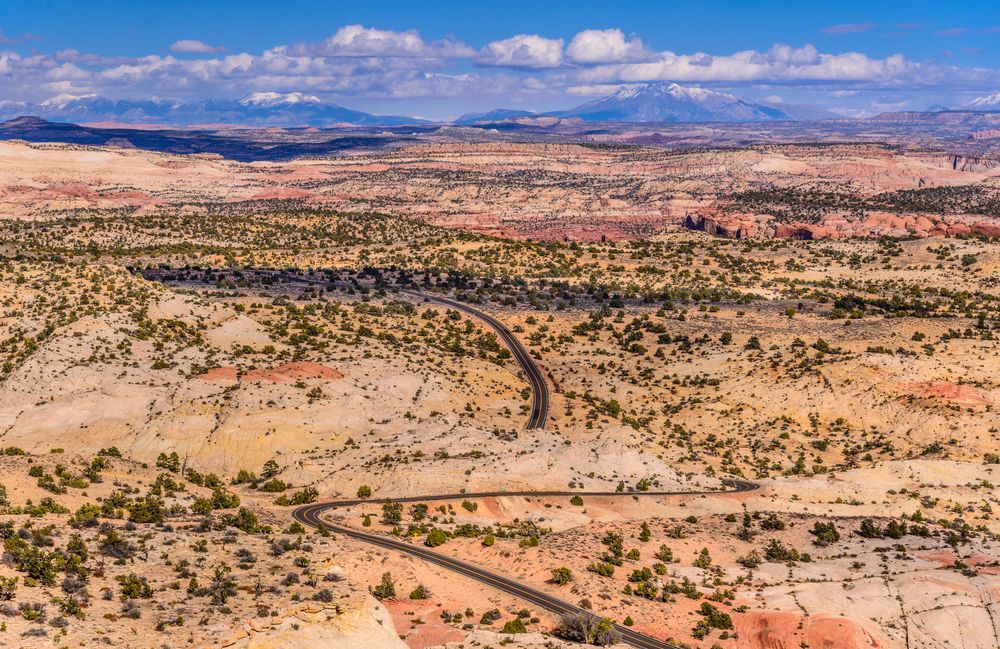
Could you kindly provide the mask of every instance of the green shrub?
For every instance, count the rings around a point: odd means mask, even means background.
[[[14,599],[19,579],[18,577],[14,577],[10,578],[6,577],[0,577],[0,601],[9,601]]]
[[[153,590],[149,585],[145,577],[140,577],[133,573],[125,575],[119,575],[116,579],[119,583],[121,587],[120,599],[123,601],[142,598],[147,599],[151,598],[153,594]]]
[[[180,458],[176,452],[172,452],[169,456],[164,453],[159,454],[156,461],[156,467],[165,469],[171,472],[176,473],[180,471],[181,465]]]
[[[551,582],[557,584],[562,585],[573,581],[573,576],[571,570],[566,567],[559,567],[551,570]]]
[[[375,587],[372,592],[377,599],[391,599],[396,597],[396,592],[394,583],[390,572],[386,572],[382,575],[380,584]]]
[[[316,501],[318,497],[318,491],[312,487],[306,487],[303,489],[294,493],[289,501],[291,505],[302,505],[311,503]]]
[[[288,489],[290,487],[285,482],[277,478],[274,478],[262,484],[259,489],[267,493],[279,493]]]
[[[835,523],[831,522],[827,523],[816,521],[811,532],[815,537],[814,543],[818,546],[823,547],[831,544],[836,543],[840,540],[840,534],[836,527]]]
[[[604,562],[595,562],[597,563],[592,563],[587,566],[587,571],[606,577],[612,577],[616,568],[611,564]]]
[[[447,534],[442,530],[438,528],[433,528],[427,535],[425,541],[425,545],[429,547],[437,547],[444,544],[448,539]]]
[[[526,633],[527,629],[522,619],[519,617],[508,621],[504,625],[501,630],[502,633],[514,634],[519,633]]]
[[[213,490],[211,501],[213,509],[227,509],[239,507],[240,503],[239,497],[221,488],[217,488]]]

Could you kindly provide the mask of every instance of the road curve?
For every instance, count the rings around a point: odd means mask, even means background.
[[[526,429],[543,429],[548,416],[550,398],[548,386],[540,369],[518,338],[499,320],[467,304],[439,295],[401,288],[399,292],[411,297],[446,306],[468,314],[480,320],[496,333],[503,343],[512,353],[516,361],[522,369],[529,383],[532,394],[532,406]],[[271,272],[271,276],[282,280],[299,282],[308,284],[330,286],[332,282],[312,279],[285,272]]]
[[[321,515],[328,510],[359,505],[368,499],[356,499],[316,503],[299,507],[292,511],[292,518],[305,525],[328,530],[385,549],[405,553],[492,587],[559,615],[570,613],[594,615],[587,611],[543,592],[477,566],[429,550],[424,547],[395,538],[374,534],[324,521]],[[477,318],[495,331],[525,373],[533,395],[531,413],[526,426],[527,430],[544,428],[549,408],[549,391],[542,372],[517,337],[499,320],[464,303],[442,296],[401,288],[400,293],[419,299],[447,306]],[[714,495],[755,490],[761,486],[757,483],[741,480],[727,480],[723,482],[732,488],[727,491],[588,492],[534,491],[459,493],[395,498],[393,502],[426,502],[493,497],[620,497],[624,496],[647,497]],[[681,649],[677,646],[637,632],[625,626],[613,624],[624,642],[639,649]],[[283,273],[274,273],[282,279],[320,285],[329,283]]]
[[[477,566],[432,551],[422,546],[395,538],[367,532],[322,520],[322,513],[332,509],[354,506],[371,501],[367,499],[354,499],[310,504],[294,509],[291,516],[302,524],[331,531],[385,549],[405,553],[487,585],[559,615],[570,613],[594,615],[587,611],[543,592]],[[742,480],[728,480],[724,483],[732,488],[727,491],[676,491],[638,492],[528,491],[465,493],[424,496],[410,496],[393,499],[393,502],[425,502],[492,497],[620,497],[627,496],[646,497],[716,495],[723,493],[745,492],[758,489],[760,484]],[[640,649],[680,649],[676,646],[616,624],[615,628],[624,642]]]
[[[534,360],[516,336],[499,320],[464,303],[441,296],[401,288],[401,293],[459,310],[484,322],[489,328],[493,329],[504,344],[512,353],[515,359],[525,373],[533,395],[531,413],[526,426],[527,430],[544,428],[549,408],[549,391],[543,375]]]

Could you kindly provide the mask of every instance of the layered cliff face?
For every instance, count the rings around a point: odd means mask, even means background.
[[[986,140],[1000,138],[1000,129],[982,129],[984,130],[975,131],[970,134],[970,139],[977,140]]]
[[[683,225],[686,229],[705,232],[711,235],[737,239],[762,238],[769,236],[774,236],[774,228],[769,228],[757,216],[749,214],[723,214],[714,210],[710,210],[705,213],[687,213],[684,218]]]

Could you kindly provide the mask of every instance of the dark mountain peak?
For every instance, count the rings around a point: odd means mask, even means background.
[[[453,124],[473,124],[487,122],[498,122],[519,117],[529,117],[536,114],[528,110],[512,109],[495,109],[490,111],[481,113],[471,113],[465,114],[454,120]]]
[[[0,123],[0,128],[9,130],[20,129],[33,129],[46,126],[51,123],[37,116],[26,115],[16,117]]]

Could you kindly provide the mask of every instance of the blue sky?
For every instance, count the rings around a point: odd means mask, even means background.
[[[1000,2],[766,2],[542,1],[446,2],[259,0],[140,2],[108,1],[5,0],[0,6],[0,100],[33,102],[93,94],[115,98],[165,98],[238,97],[256,91],[302,92],[353,108],[442,118],[502,106],[541,110],[571,106],[631,84],[662,80],[709,87],[759,99],[816,104],[851,114],[867,114],[887,109],[921,109],[933,103],[959,107],[978,97],[1000,92]]]

